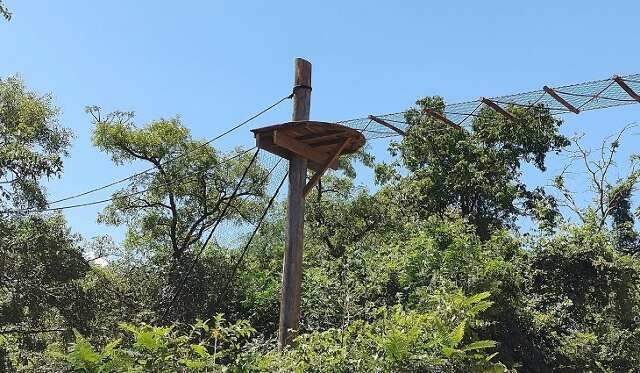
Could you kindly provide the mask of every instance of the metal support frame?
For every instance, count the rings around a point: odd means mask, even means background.
[[[462,129],[461,126],[447,118],[445,116],[434,110],[429,108],[425,108],[427,109],[424,109],[424,113],[457,129],[460,130]]]
[[[515,117],[511,114],[505,110],[496,103],[484,97],[481,97],[480,100],[483,103],[488,106],[495,111],[499,113],[511,121],[515,121]]]
[[[324,174],[334,163],[336,163],[342,152],[349,144],[351,140],[347,137],[338,147],[335,151],[333,155],[330,156],[320,169],[318,169],[309,181],[305,186],[303,192],[304,197],[306,197]]]
[[[639,102],[640,102],[640,95],[637,94],[632,88],[627,85],[623,78],[617,75],[613,75],[613,79],[627,94],[635,100]]]
[[[545,85],[543,88],[543,90],[558,102],[570,111],[576,114],[580,114],[580,110],[572,105],[564,99],[557,94],[553,89]]]
[[[406,134],[405,131],[402,130],[397,127],[392,125],[385,121],[375,116],[369,114],[368,119],[369,119],[390,129],[403,136],[407,135]]]

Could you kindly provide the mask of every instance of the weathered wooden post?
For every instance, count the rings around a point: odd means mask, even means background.
[[[358,131],[338,124],[314,121],[309,121],[311,89],[311,63],[298,57],[295,61],[295,75],[293,91],[293,110],[292,121],[253,130],[258,147],[289,160],[289,182],[285,246],[284,250],[278,344],[281,350],[292,342],[299,327],[301,294],[304,229],[304,216],[305,198],[329,167],[335,169],[340,155],[354,152],[364,145],[364,136]],[[307,183],[307,168],[316,172]]]
[[[297,155],[292,155],[289,160],[289,177],[285,248],[284,252],[281,295],[281,304],[279,320],[279,332],[278,343],[280,349],[289,344],[294,337],[299,325],[301,290],[304,231],[304,217],[305,201],[303,192],[306,183],[307,159]],[[293,108],[292,121],[304,121],[309,120],[311,99],[311,63],[301,58],[295,58],[295,74],[293,92]]]

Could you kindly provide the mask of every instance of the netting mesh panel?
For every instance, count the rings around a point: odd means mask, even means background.
[[[263,187],[264,194],[258,197],[250,196],[241,196],[237,198],[253,204],[251,216],[245,215],[233,220],[227,219],[222,221],[215,231],[212,240],[218,246],[231,249],[236,249],[244,246],[248,239],[251,232],[254,230],[260,215],[267,207],[269,199],[273,196],[288,170],[288,161],[263,150],[259,152],[256,162],[252,166],[253,170],[258,170],[265,175],[261,179]],[[240,192],[244,189],[240,186]]]
[[[344,125],[362,132],[366,139],[370,140],[395,136],[398,136],[398,133],[370,119],[366,118],[359,118],[346,121],[338,122],[340,124]],[[402,114],[402,118],[404,121],[404,116],[403,112],[398,114]],[[394,115],[393,113],[388,115]]]
[[[638,101],[629,95],[614,79],[608,79],[569,85],[553,88],[554,92],[572,106],[582,111],[601,109],[616,106],[638,103]],[[526,107],[540,104],[549,109],[552,114],[561,114],[571,112],[570,110],[543,89],[534,91],[489,98],[505,110],[511,105]],[[480,108],[484,105],[480,100],[447,104],[444,113],[445,117],[452,122],[461,126],[469,125],[473,118],[479,115]],[[368,140],[397,136],[397,132],[381,124],[374,122],[367,118],[359,118],[339,123],[362,131]],[[404,131],[407,127],[405,112],[376,115],[380,119]],[[640,74],[635,74],[622,77],[623,81],[636,93],[640,95]]]

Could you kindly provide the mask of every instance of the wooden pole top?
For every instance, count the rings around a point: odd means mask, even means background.
[[[307,120],[309,119],[310,108],[311,104],[310,98],[312,89],[311,84],[311,72],[312,68],[310,62],[301,58],[296,58],[294,63],[295,67],[293,92],[294,96],[292,117],[292,121]]]

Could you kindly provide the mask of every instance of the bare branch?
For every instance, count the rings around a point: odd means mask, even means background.
[[[581,141],[582,135],[574,139],[575,150],[569,152],[568,162],[558,176],[562,181],[566,175],[576,173],[569,170],[574,168],[576,161],[580,161],[589,179],[589,184],[587,190],[595,194],[593,201],[599,228],[603,228],[615,207],[615,203],[623,190],[613,190],[614,186],[620,182],[612,182],[610,172],[616,164],[616,159],[622,138],[631,128],[635,128],[636,124],[627,124],[618,133],[603,139],[601,148],[595,149],[599,153],[594,157],[594,149],[588,149],[583,146]],[[580,207],[573,192],[562,183],[552,186],[559,192],[561,197],[560,206],[567,208],[574,213],[584,222],[586,217],[582,214],[586,209]],[[635,184],[638,180],[637,169],[640,159],[632,158],[629,174],[620,180],[631,180]]]

